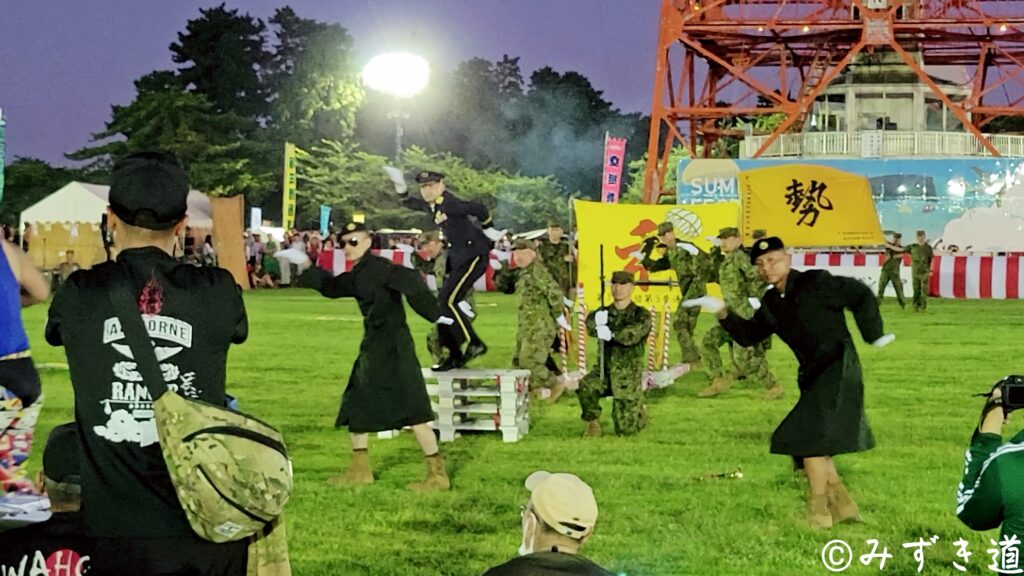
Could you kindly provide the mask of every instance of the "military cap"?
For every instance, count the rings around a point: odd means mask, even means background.
[[[591,487],[577,476],[567,473],[550,473],[546,471],[538,471],[531,474],[525,481],[525,487],[531,492],[530,506],[535,515],[558,534],[581,541],[592,533],[598,517],[598,506]]]
[[[43,453],[43,474],[52,481],[58,483],[79,484],[80,476],[80,437],[75,423],[68,423],[53,428],[47,440]]]
[[[660,236],[665,234],[669,232],[674,232],[674,225],[670,222],[664,222],[659,224],[657,228],[657,235]]]
[[[426,231],[420,235],[419,240],[420,244],[425,244],[437,241],[442,241],[439,232],[435,231]]]
[[[518,238],[513,241],[512,248],[514,250],[521,250],[526,249],[535,250],[535,246],[533,242],[528,239],[524,238]]]
[[[902,238],[902,234],[897,232],[896,231],[893,235],[895,239],[900,239]]]
[[[925,237],[926,235],[926,231],[924,230],[918,230],[917,229],[916,234],[918,237]]]
[[[752,232],[752,239],[756,240],[767,237],[767,231],[763,229],[757,229]]]
[[[131,154],[117,160],[112,168],[108,200],[111,210],[122,221],[129,225],[157,231],[172,228],[186,216],[189,188],[187,174],[174,156],[163,152],[148,151]]]
[[[734,227],[724,227],[726,228],[721,228],[717,237],[720,239],[724,239],[739,236],[739,232],[738,228]]]
[[[751,261],[754,262],[762,255],[769,252],[786,249],[783,242],[779,237],[769,237],[767,238],[761,239],[754,243],[750,256]]]
[[[341,233],[343,236],[351,233],[358,232],[370,232],[369,228],[368,228],[364,222],[350,222],[344,226]]]
[[[547,223],[547,227],[550,228],[563,228],[562,224],[557,220],[555,219],[550,219]]]
[[[438,182],[444,179],[445,175],[442,173],[434,171],[425,170],[419,172],[415,177],[415,181],[420,184],[424,184]]]
[[[626,271],[617,271],[612,274],[611,281],[614,284],[631,284],[635,282],[634,275],[633,273]]]

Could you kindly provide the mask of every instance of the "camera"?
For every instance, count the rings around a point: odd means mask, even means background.
[[[997,382],[996,387],[1000,388],[1002,396],[1002,403],[1004,410],[1007,414],[1016,409],[1024,408],[1024,376],[1020,375],[1009,375]]]

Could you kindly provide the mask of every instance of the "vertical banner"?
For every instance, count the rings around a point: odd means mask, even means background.
[[[262,207],[251,207],[250,212],[250,230],[254,232],[258,232],[262,226]]]
[[[4,190],[4,179],[5,157],[5,120],[2,108],[0,108],[0,201],[2,201]]]
[[[332,207],[327,205],[320,205],[320,230],[322,238],[326,238],[328,234]]]
[[[244,217],[244,199],[241,194],[231,197],[210,198],[213,226],[214,245],[217,256],[217,266],[231,272],[237,284],[244,289],[249,289],[248,274],[246,264],[243,239]]]
[[[285,142],[284,151],[284,158],[282,210],[282,227],[287,231],[294,227],[296,212],[297,178],[296,146],[294,144]]]
[[[602,182],[601,201],[607,203],[617,203],[619,198],[626,144],[626,139],[620,138],[609,138],[606,133],[604,152],[604,164]]]

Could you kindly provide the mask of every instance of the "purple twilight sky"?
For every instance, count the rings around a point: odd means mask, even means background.
[[[148,0],[0,0],[0,104],[7,118],[8,162],[16,156],[34,157],[65,165],[63,154],[88,144],[90,135],[102,129],[113,104],[127,104],[134,96],[133,80],[152,70],[173,68],[168,47],[190,19],[198,16],[200,7],[216,6],[219,2]],[[450,70],[461,61],[477,56],[496,61],[505,53],[520,57],[524,76],[547,64],[559,71],[574,70],[585,74],[606,97],[624,111],[649,111],[660,1],[650,0],[293,0],[289,3],[300,16],[342,24],[353,35],[359,62],[407,42],[428,46],[434,69]],[[286,0],[236,0],[226,5],[265,20]]]

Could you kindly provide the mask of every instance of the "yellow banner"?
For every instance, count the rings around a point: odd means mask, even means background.
[[[883,236],[871,194],[868,178],[826,166],[798,164],[787,164],[739,172],[738,178],[743,207],[743,233],[745,244],[750,245],[753,230],[765,230],[769,236],[778,236],[790,247],[879,245],[883,243]]]
[[[656,235],[656,227],[662,222],[669,221],[673,223],[677,240],[689,242],[708,252],[712,246],[708,237],[716,236],[721,228],[737,226],[739,217],[739,205],[732,203],[688,205],[611,204],[576,200],[574,204],[578,233],[579,267],[578,278],[584,289],[587,308],[593,311],[599,305],[601,291],[600,274],[600,253],[603,244],[605,281],[609,282],[613,272],[623,270],[634,273],[638,281],[664,281],[677,280],[673,270],[649,273],[635,256],[641,249],[645,239]],[[638,285],[633,294],[634,301],[646,309],[653,305],[661,313],[667,300],[674,309],[681,296],[678,287]],[[610,286],[605,287],[605,305],[611,302]]]
[[[285,143],[284,150],[284,161],[282,197],[282,218],[283,222],[282,226],[286,231],[294,227],[296,212],[297,180],[297,174],[296,145],[289,143]]]

